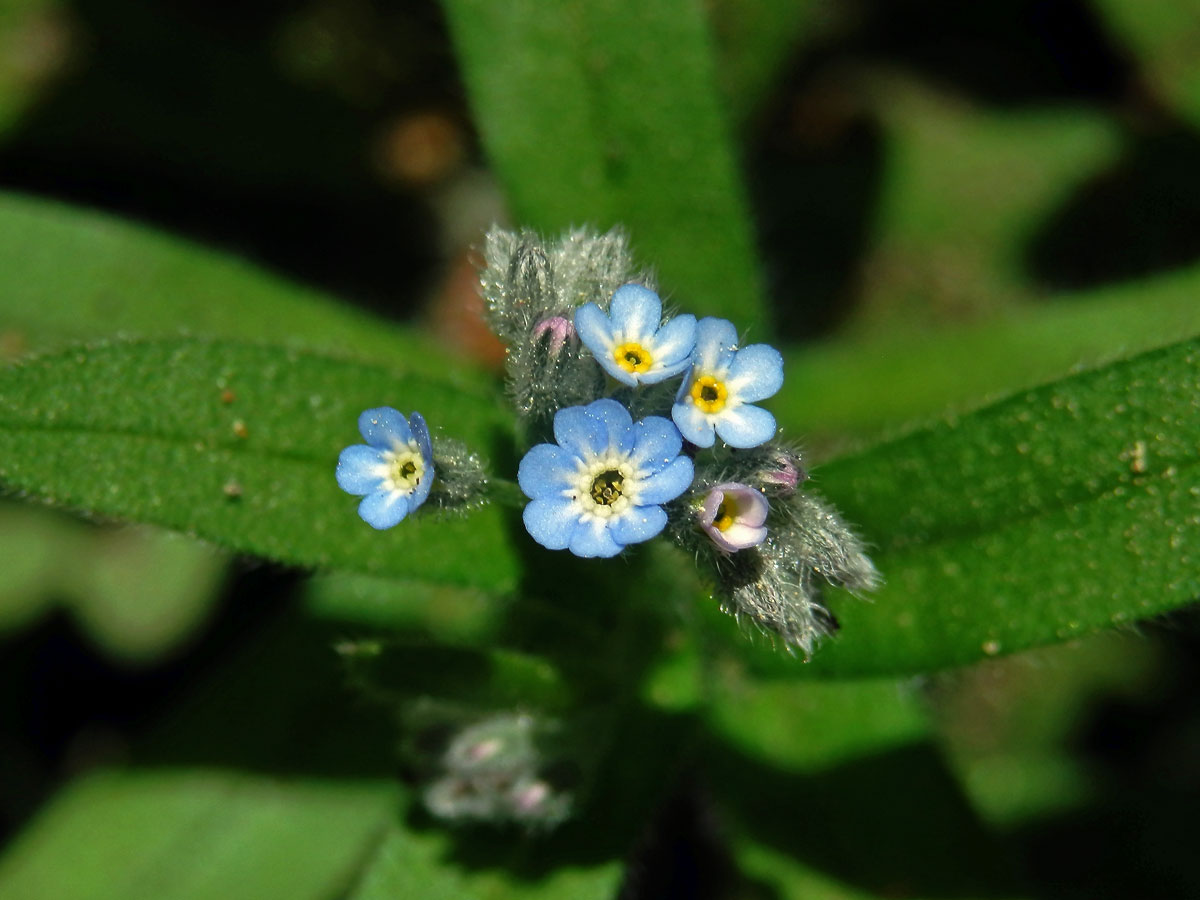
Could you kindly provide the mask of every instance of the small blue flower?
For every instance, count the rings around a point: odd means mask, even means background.
[[[674,425],[663,417],[650,416],[634,423],[629,412],[613,399],[599,399],[587,405],[561,409],[554,417],[554,434],[557,444],[538,444],[521,459],[517,482],[530,500],[522,516],[529,534],[539,543],[551,550],[567,549],[580,557],[612,557],[627,545],[651,539],[663,529],[668,519],[661,505],[681,495],[693,481],[693,463],[681,454],[682,438]]]
[[[780,353],[769,345],[759,344],[737,349],[737,331],[730,321],[708,317],[698,323],[696,344],[692,357],[692,368],[683,381],[672,409],[672,417],[685,439],[700,447],[713,446],[716,434],[731,447],[745,449],[763,444],[776,434],[776,421],[771,413],[750,403],[773,396],[783,384],[783,361]]]
[[[660,382],[678,374],[687,368],[695,341],[696,319],[691,314],[677,316],[661,325],[662,304],[657,294],[641,285],[628,283],[615,290],[607,316],[596,303],[587,303],[575,312],[575,328],[581,340],[605,370],[619,381],[630,386]]]
[[[426,500],[435,477],[431,441],[425,419],[416,411],[407,419],[390,406],[365,410],[358,419],[359,430],[367,443],[349,446],[341,452],[336,471],[337,482],[345,492],[364,497],[357,510],[361,518],[375,529],[386,529],[396,525]]]

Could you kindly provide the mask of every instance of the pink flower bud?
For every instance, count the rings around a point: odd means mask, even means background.
[[[726,483],[713,487],[706,495],[698,516],[700,526],[723,552],[731,553],[760,544],[766,538],[767,530],[764,525],[769,509],[768,500],[762,492],[741,483]]]
[[[549,336],[549,355],[551,359],[557,358],[563,347],[569,340],[573,340],[576,336],[575,328],[571,321],[561,316],[553,316],[539,321],[533,330],[534,337],[539,339],[548,332]]]
[[[798,456],[785,450],[772,450],[768,455],[758,476],[765,489],[781,496],[788,496],[795,492],[799,484],[809,477]]]

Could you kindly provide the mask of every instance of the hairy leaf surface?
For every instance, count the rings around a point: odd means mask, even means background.
[[[280,348],[181,339],[107,344],[46,356],[0,372],[0,479],[11,489],[96,515],[140,520],[189,532],[230,548],[296,564],[420,578],[505,591],[515,584],[517,565],[503,515],[491,508],[462,517],[437,515],[428,507],[392,531],[376,532],[357,519],[357,499],[341,492],[332,477],[340,448],[361,441],[356,428],[357,415],[368,406],[393,405],[407,413],[419,407],[436,432],[459,438],[486,455],[495,441],[510,438],[510,424],[491,396],[445,372],[440,378],[355,364]]]

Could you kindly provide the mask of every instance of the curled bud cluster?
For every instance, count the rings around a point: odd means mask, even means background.
[[[486,718],[466,726],[453,735],[438,761],[439,774],[427,785],[423,793],[424,803],[431,813],[445,820],[461,822],[478,821],[496,823],[509,822],[533,829],[554,827],[569,815],[573,801],[571,795],[554,786],[545,771],[550,762],[540,744],[549,725],[526,713],[504,713]]]
[[[514,232],[494,227],[486,236],[480,281],[489,325],[507,345],[506,369],[509,394],[518,416],[535,427],[545,424],[559,408],[584,404],[602,394],[604,376],[578,338],[574,316],[577,307],[602,296],[606,305],[619,286],[633,280],[652,288],[654,283],[647,272],[635,272],[625,236],[616,230],[600,235],[581,229],[569,231],[556,242],[544,242],[531,231]]]

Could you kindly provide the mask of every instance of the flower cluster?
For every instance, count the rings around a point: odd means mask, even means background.
[[[423,792],[424,804],[433,814],[449,821],[511,822],[532,829],[553,827],[566,818],[571,809],[573,797],[554,783],[544,772],[554,761],[545,746],[553,736],[551,723],[522,712],[506,712],[472,723],[455,733],[436,762],[437,776],[428,783]]]
[[[548,243],[531,234],[492,229],[487,238],[481,283],[489,325],[507,344],[508,397],[534,443],[520,462],[516,480],[524,496],[523,521],[528,534],[543,547],[585,557],[611,557],[663,533],[709,569],[725,609],[805,653],[837,624],[820,599],[820,581],[867,591],[878,577],[857,536],[826,503],[802,488],[807,476],[798,451],[777,442],[777,422],[761,405],[783,387],[783,356],[767,344],[743,345],[732,321],[665,313],[651,276],[634,268],[623,233],[574,231]],[[336,474],[342,489],[363,496],[358,513],[374,528],[391,528],[433,496],[444,506],[462,505],[484,495],[487,482],[473,457],[439,439],[437,455],[422,417],[384,408],[365,411],[358,424],[366,443],[344,450]]]

